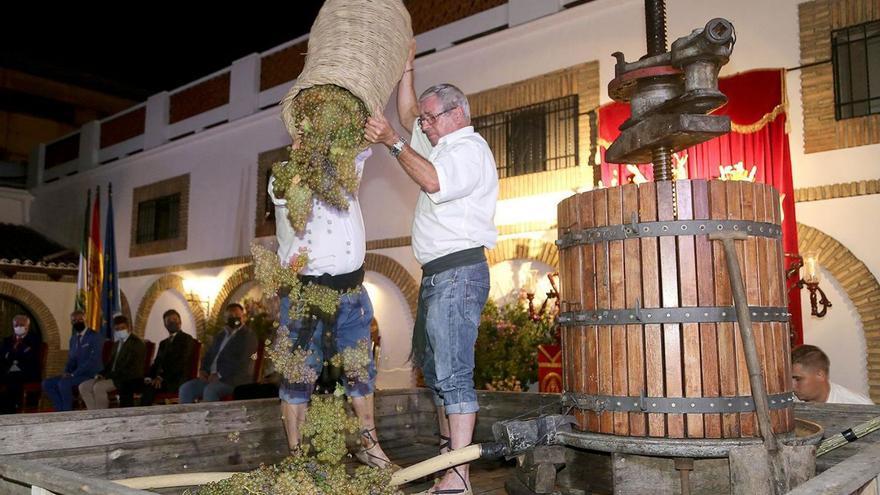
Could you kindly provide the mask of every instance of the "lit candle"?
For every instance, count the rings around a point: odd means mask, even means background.
[[[531,294],[535,294],[538,276],[538,269],[530,269],[527,278],[525,289],[527,293]]]
[[[804,256],[804,282],[818,282],[818,263],[816,255],[811,253]]]

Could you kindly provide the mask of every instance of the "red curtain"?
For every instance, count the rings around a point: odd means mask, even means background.
[[[774,186],[782,195],[783,225],[783,248],[786,253],[798,254],[798,246],[790,151],[786,125],[785,69],[760,69],[734,75],[719,79],[719,88],[729,99],[728,103],[713,114],[730,116],[732,132],[676,154],[675,162],[687,170],[687,179],[715,179],[721,176],[720,167],[739,168],[737,164],[743,164],[739,172],[748,176],[754,168],[754,180]],[[614,102],[600,107],[598,114],[598,129],[602,182],[606,187],[634,181],[652,180],[651,164],[632,166],[605,163],[605,150],[619,134],[618,128],[630,115],[629,105]],[[799,291],[789,292],[793,346],[802,343],[802,317]],[[796,273],[787,285],[792,286],[799,278]],[[784,264],[787,268],[795,260],[787,257]]]

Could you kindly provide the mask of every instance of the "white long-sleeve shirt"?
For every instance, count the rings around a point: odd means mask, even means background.
[[[356,195],[347,195],[349,206],[348,210],[339,210],[315,198],[312,205],[312,212],[303,231],[299,235],[294,231],[287,217],[287,200],[275,198],[273,189],[274,177],[269,177],[268,192],[275,207],[276,235],[278,242],[278,255],[283,264],[287,265],[292,256],[297,255],[302,247],[308,250],[309,263],[300,273],[304,275],[321,275],[325,273],[332,275],[339,275],[355,271],[363,265],[365,258],[365,230],[361,209]],[[362,175],[364,163],[373,153],[368,147],[355,158],[355,165],[359,181]]]
[[[492,249],[495,245],[497,237],[494,217],[498,194],[498,179],[495,161],[487,142],[469,126],[441,137],[428,158],[438,174],[439,191],[430,194],[420,190],[413,223],[412,234],[413,251],[418,261],[423,264],[451,253],[481,246]]]

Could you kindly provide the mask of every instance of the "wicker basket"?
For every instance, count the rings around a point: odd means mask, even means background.
[[[292,101],[302,89],[323,84],[333,84],[347,89],[364,103],[371,114],[377,108],[384,108],[402,73],[407,58],[412,32],[410,15],[401,0],[326,0],[311,29],[304,69],[281,103],[283,107],[282,116],[289,133],[296,140],[296,116],[293,111]]]

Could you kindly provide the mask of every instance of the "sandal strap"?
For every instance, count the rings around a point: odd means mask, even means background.
[[[371,434],[377,430],[374,426],[373,428],[365,429],[367,428],[361,429],[360,435],[365,438],[369,439],[370,445],[367,447],[363,447],[366,451],[378,445],[378,439]]]
[[[447,451],[451,451],[451,438],[447,436],[441,434],[439,435],[441,442],[439,445],[439,450],[447,449]]]

